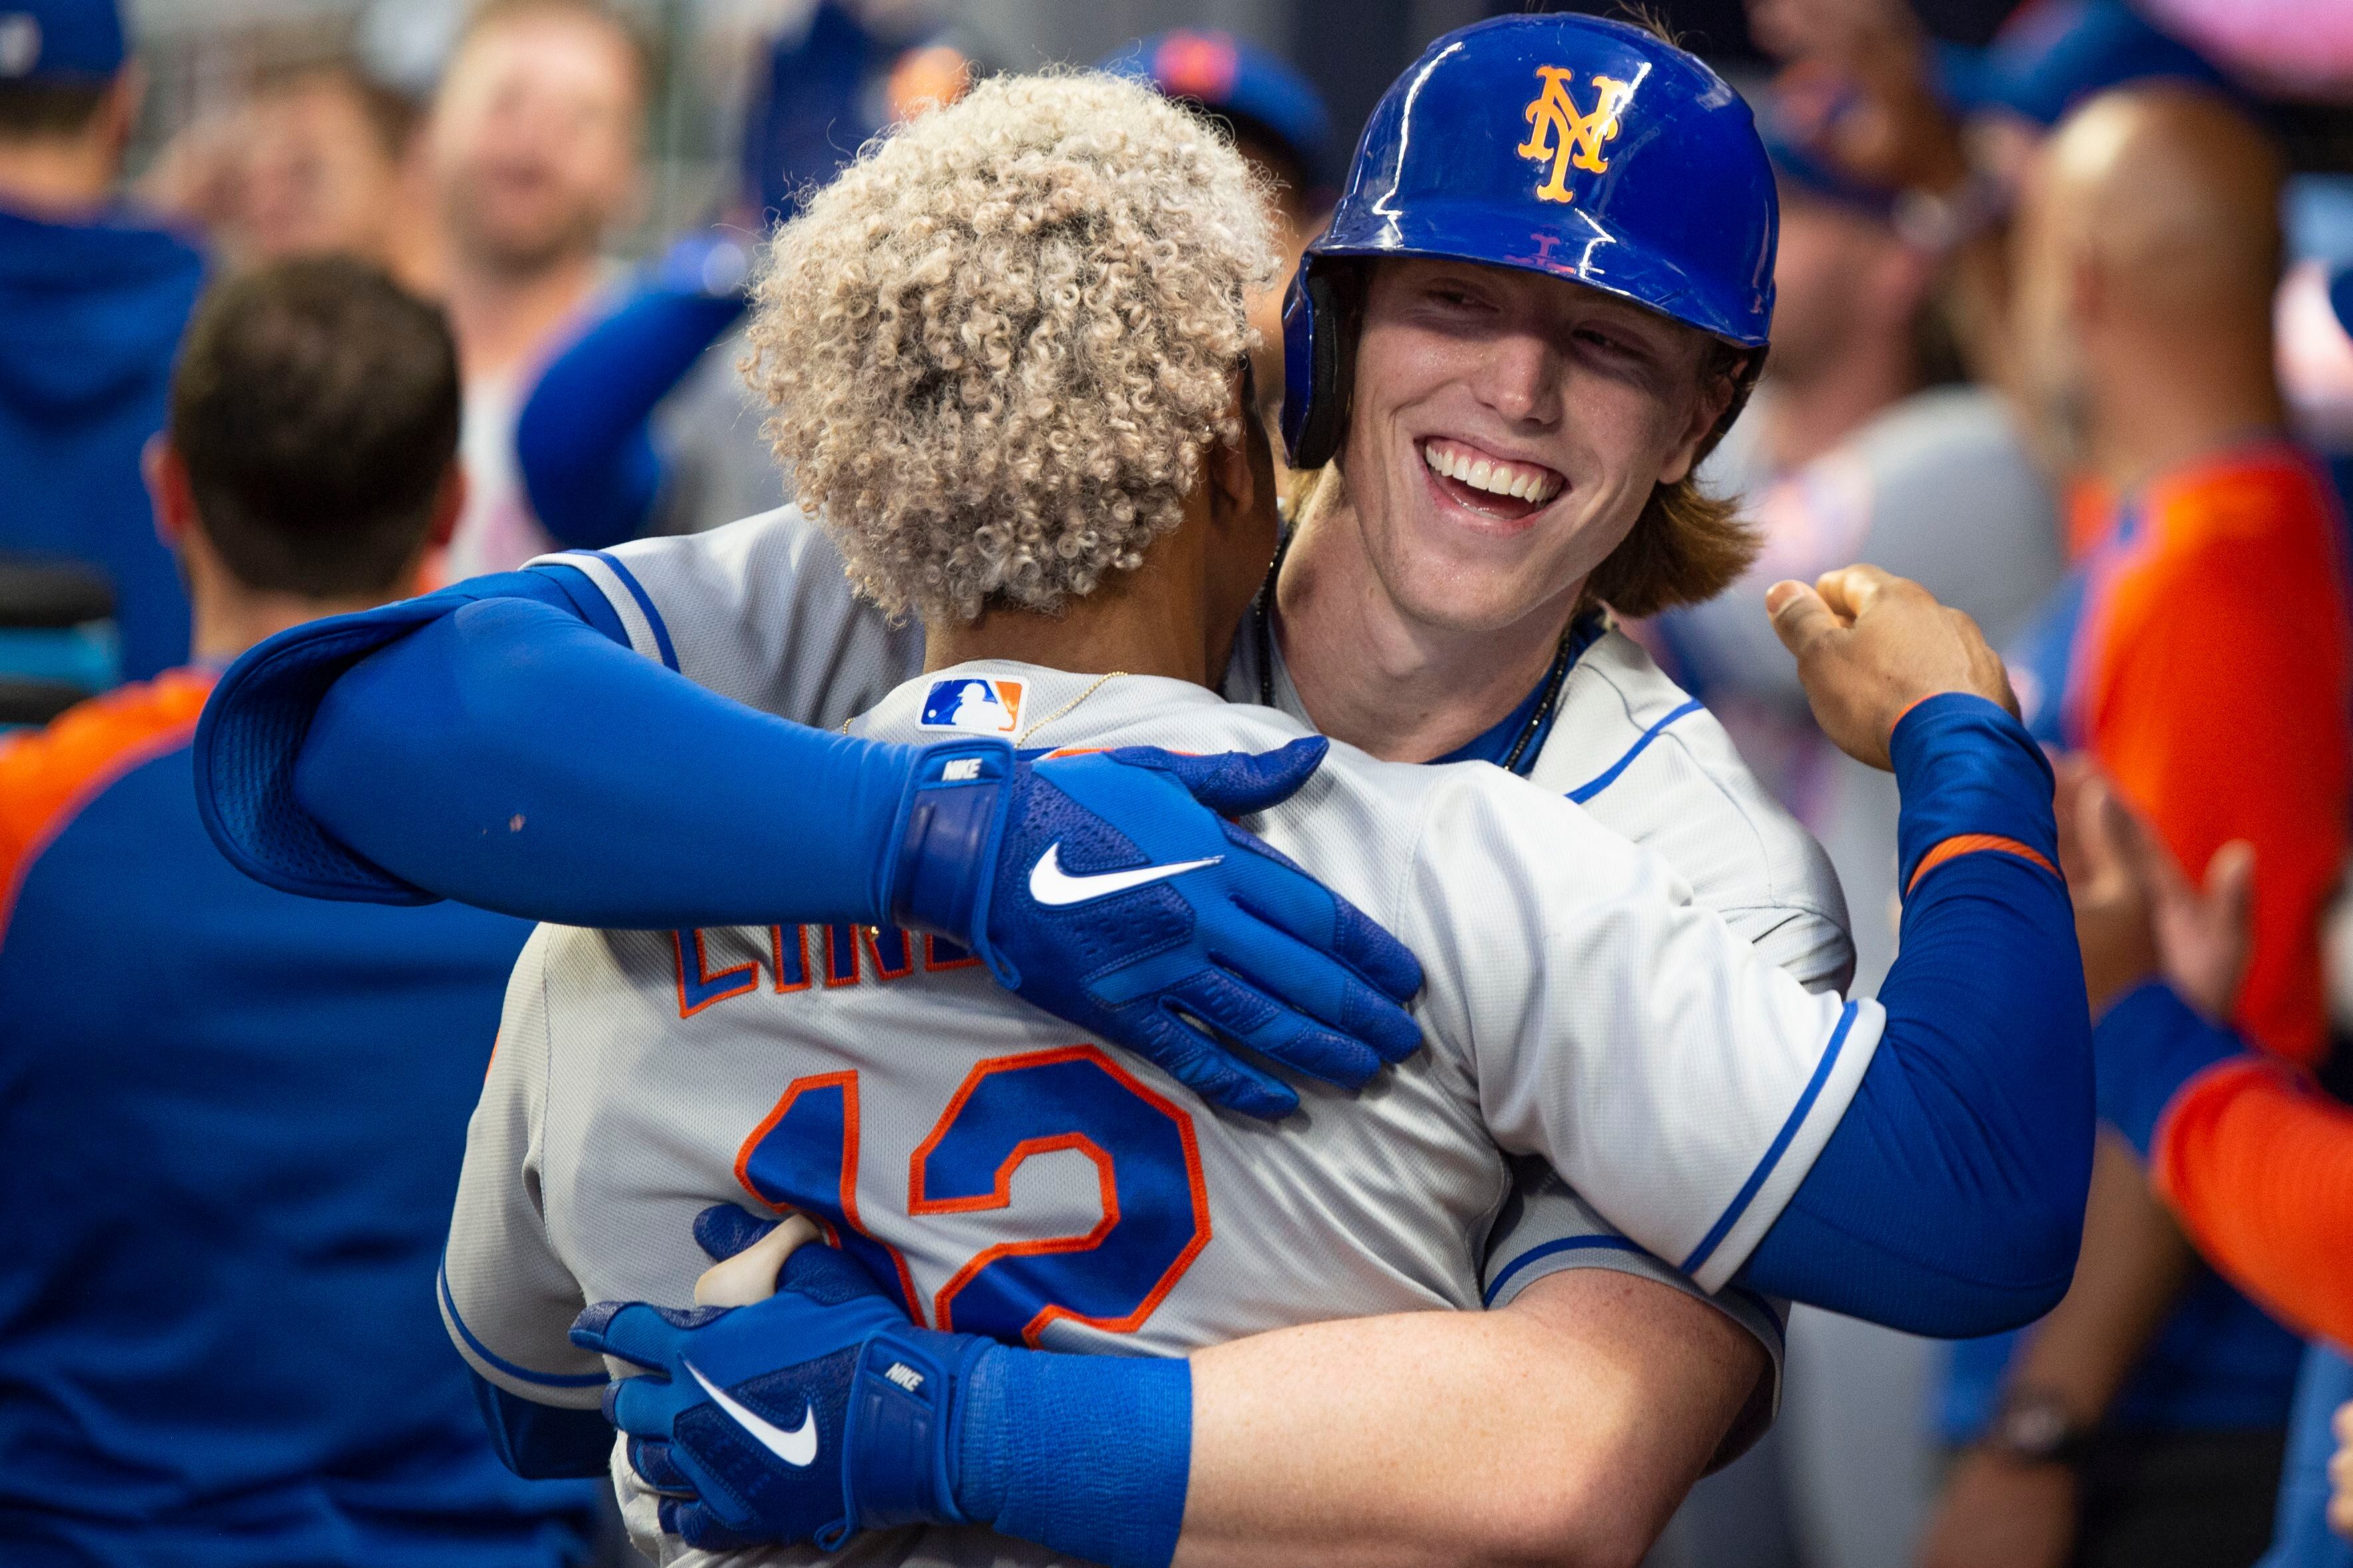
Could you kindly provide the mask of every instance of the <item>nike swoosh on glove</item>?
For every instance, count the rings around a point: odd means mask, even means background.
[[[1238,1044],[1280,1066],[1353,1091],[1420,1047],[1420,1030],[1404,1006],[1422,985],[1419,962],[1380,926],[1253,835],[1222,818],[1264,810],[1292,796],[1324,762],[1329,742],[1309,736],[1270,752],[1185,756],[1142,746],[1022,763],[1002,741],[948,742],[923,752],[900,812],[886,882],[893,921],[950,937],[979,955],[1001,984],[1043,1009],[1140,1055],[1217,1105],[1271,1121],[1298,1109],[1291,1085],[1235,1054]]]
[[[833,1552],[859,1530],[919,1522],[967,1523],[955,1505],[955,1424],[959,1380],[989,1341],[917,1329],[853,1258],[813,1241],[797,1248],[779,1270],[776,1295],[748,1307],[677,1310],[639,1303],[601,1302],[580,1314],[570,1332],[574,1343],[647,1370],[607,1386],[606,1416],[628,1437],[629,1462],[646,1484],[661,1493],[660,1526],[700,1550],[726,1551],[767,1542],[809,1542]]]

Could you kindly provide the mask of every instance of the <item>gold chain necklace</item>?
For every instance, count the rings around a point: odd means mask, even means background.
[[[1023,747],[1039,731],[1059,719],[1067,715],[1111,680],[1124,677],[1125,671],[1113,671],[1099,678],[1071,700],[1033,724],[1016,740],[1016,749]]]

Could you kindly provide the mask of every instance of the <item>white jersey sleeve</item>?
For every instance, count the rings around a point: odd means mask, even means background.
[[[1724,1286],[1785,1205],[1845,1110],[1878,1039],[1884,1016],[1875,1004],[1809,992],[1698,904],[1665,862],[1626,843],[1567,801],[1482,764],[1460,764],[1433,790],[1391,928],[1422,961],[1428,983],[1420,1004],[1433,1039],[1466,1045],[1483,1121],[1504,1150],[1536,1154],[1633,1240],[1715,1291]]]
[[[551,927],[541,926],[524,946],[512,975],[490,1072],[472,1120],[438,1294],[445,1326],[463,1359],[483,1379],[525,1400],[568,1408],[598,1408],[607,1377],[602,1357],[571,1345],[566,1331],[586,1303],[577,1282],[552,1247],[546,1226],[543,1162],[550,1040],[543,967]]]
[[[923,668],[923,637],[918,626],[892,626],[875,607],[854,595],[837,549],[797,507],[788,506],[698,534],[641,539],[607,550],[546,555],[533,564],[571,567],[589,578],[611,605],[633,647],[710,689],[778,717],[828,730],[867,710]]]

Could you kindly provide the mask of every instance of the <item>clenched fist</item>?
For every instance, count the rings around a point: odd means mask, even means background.
[[[1946,692],[1965,692],[1988,698],[2015,715],[2019,710],[2001,662],[1969,616],[1944,606],[1918,584],[1866,564],[1824,573],[1811,588],[1791,580],[1773,584],[1765,600],[1778,636],[1798,660],[1799,677],[1820,727],[1842,751],[1873,766],[1888,769],[1891,731],[1904,713],[1923,699]]]

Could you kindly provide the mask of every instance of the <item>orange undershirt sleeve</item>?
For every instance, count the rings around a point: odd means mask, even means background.
[[[2152,1178],[2202,1254],[2285,1322],[2353,1349],[2353,1112],[2308,1086],[2291,1069],[2258,1060],[2237,1060],[2213,1067],[2185,1084],[2159,1122],[2151,1155]]]

